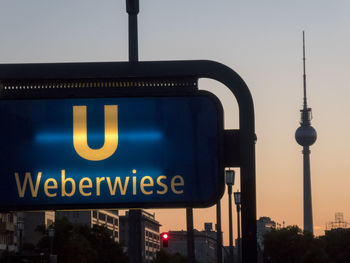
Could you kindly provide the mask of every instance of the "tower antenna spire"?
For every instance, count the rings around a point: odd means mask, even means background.
[[[303,30],[303,89],[304,93],[303,104],[303,108],[306,109],[307,109],[307,103],[306,86],[306,64],[305,60],[306,62],[305,53],[305,33]]]

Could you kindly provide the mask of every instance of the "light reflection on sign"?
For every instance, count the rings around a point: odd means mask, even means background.
[[[163,136],[161,132],[159,131],[155,131],[149,130],[151,131],[139,131],[135,132],[119,133],[119,138],[121,138],[124,140],[130,140],[134,141],[136,140],[146,142],[150,142],[154,141],[161,140]],[[71,140],[72,135],[68,133],[67,134],[61,133],[57,133],[51,132],[53,133],[47,133],[37,134],[35,138],[35,140],[39,143],[46,143],[50,142],[51,143],[56,142],[60,143]],[[89,133],[88,135],[88,139],[91,140],[99,140],[101,135],[96,133]]]

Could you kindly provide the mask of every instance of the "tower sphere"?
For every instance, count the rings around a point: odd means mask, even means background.
[[[302,125],[296,130],[295,134],[295,138],[298,144],[302,146],[310,146],[316,141],[317,137],[317,133],[315,129],[311,126],[307,125]]]

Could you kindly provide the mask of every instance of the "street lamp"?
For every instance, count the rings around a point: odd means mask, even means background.
[[[19,232],[19,251],[21,254],[22,250],[22,238],[24,227],[24,222],[22,220],[18,220],[17,223],[17,228]]]
[[[233,239],[232,220],[232,186],[234,185],[235,173],[233,170],[226,170],[226,183],[228,187],[228,191],[229,209],[229,232],[230,258],[230,262],[233,262],[234,257],[233,248]]]
[[[241,197],[241,193],[239,192],[235,192],[234,194],[234,198],[237,209],[237,224],[238,230],[237,228],[238,238],[237,248],[238,252],[238,263],[241,263],[241,245],[240,228],[240,215]]]

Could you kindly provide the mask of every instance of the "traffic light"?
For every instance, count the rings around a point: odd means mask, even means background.
[[[169,235],[168,233],[162,233],[161,236],[162,247],[165,248],[163,247],[168,247],[168,243]]]

